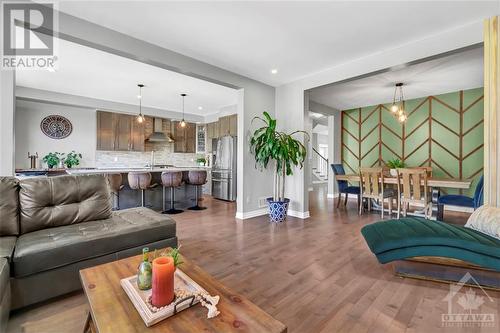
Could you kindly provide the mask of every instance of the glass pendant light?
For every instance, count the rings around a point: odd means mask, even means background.
[[[139,90],[139,94],[137,97],[139,100],[139,113],[137,117],[136,118],[139,123],[143,123],[145,119],[144,115],[142,113],[142,88],[145,86],[142,84],[138,84]]]
[[[408,119],[408,116],[404,108],[404,100],[403,87],[403,83],[396,83],[395,88],[392,106],[391,105],[390,111],[395,115],[399,122],[403,123],[404,122]]]
[[[188,94],[183,93],[181,94],[182,98],[182,119],[180,123],[180,127],[184,128],[187,125],[184,118],[185,106],[184,100],[187,95]]]

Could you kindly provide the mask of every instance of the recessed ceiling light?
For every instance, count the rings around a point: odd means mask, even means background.
[[[204,107],[200,106],[199,105],[198,110],[202,110],[203,108]]]
[[[278,69],[271,69],[270,73],[271,71],[271,74],[277,74],[278,73]]]

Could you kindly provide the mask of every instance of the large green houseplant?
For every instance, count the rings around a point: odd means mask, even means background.
[[[306,148],[302,142],[294,138],[295,135],[304,134],[307,141],[309,137],[308,133],[300,130],[289,133],[281,132],[276,129],[276,119],[273,119],[267,112],[263,112],[263,117],[254,117],[254,119],[262,122],[263,126],[255,130],[250,140],[251,150],[255,157],[256,165],[262,169],[267,168],[270,162],[274,162],[274,189],[273,198],[269,198],[270,214],[271,220],[275,222],[281,222],[285,220],[289,199],[285,198],[285,180],[286,176],[292,175],[295,167],[302,168],[306,157]]]

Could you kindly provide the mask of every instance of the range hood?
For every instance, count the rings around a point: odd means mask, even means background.
[[[169,134],[168,136],[163,132],[162,119],[160,118],[153,118],[153,132],[151,136],[146,140],[149,142],[174,142],[173,138]]]

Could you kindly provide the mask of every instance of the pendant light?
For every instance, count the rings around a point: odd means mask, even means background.
[[[139,123],[143,123],[145,119],[144,115],[142,113],[142,88],[145,86],[142,84],[138,84],[139,90],[139,94],[137,97],[139,100],[139,113],[137,117],[136,118]]]
[[[182,98],[182,119],[180,123],[180,127],[184,128],[185,126],[186,128],[186,123],[184,118],[185,108],[185,103],[184,101],[187,94],[183,93],[181,94]]]
[[[402,123],[406,121],[408,117],[406,112],[404,108],[405,107],[403,90],[403,86],[404,84],[400,82],[401,83],[396,83],[395,88],[392,105],[390,109],[393,114],[395,115],[398,120],[398,121]]]

